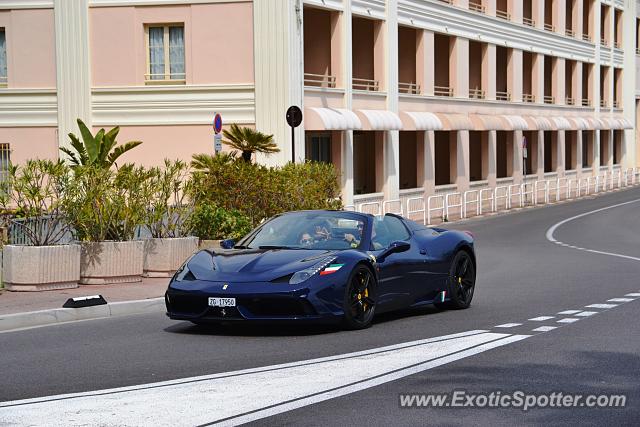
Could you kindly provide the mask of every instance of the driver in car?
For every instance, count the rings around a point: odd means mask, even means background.
[[[350,243],[353,248],[358,247],[362,238],[364,225],[362,222],[358,222],[357,228],[358,230],[358,237],[357,237],[350,233],[345,234],[345,240]],[[384,246],[376,240],[377,235],[376,231],[376,227],[374,225],[372,232],[371,240],[374,250],[378,250],[383,248]]]
[[[312,244],[317,241],[329,240],[331,236],[331,232],[330,232],[325,224],[316,224],[305,232],[303,232],[300,238],[299,242],[301,245],[308,246]]]

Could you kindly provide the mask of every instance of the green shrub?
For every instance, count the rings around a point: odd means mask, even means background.
[[[226,156],[195,155],[192,164],[194,171],[192,175],[191,196],[196,206],[203,204],[211,204],[229,210],[237,210],[247,216],[254,227],[264,219],[285,211],[308,209],[340,209],[342,205],[339,196],[338,174],[332,164],[309,162],[298,164],[288,164],[283,167],[270,167],[246,162]]]
[[[252,228],[249,219],[237,210],[229,210],[206,203],[197,205],[188,220],[188,225],[193,234],[205,240],[239,239],[248,233]]]
[[[107,241],[121,241],[132,240],[135,236],[135,229],[144,222],[151,195],[151,189],[149,185],[150,172],[142,167],[135,167],[131,165],[125,165],[116,171],[96,165],[90,166],[78,166],[74,171],[74,179],[70,181],[64,202],[64,208],[65,214],[75,231],[77,240],[94,242]]]

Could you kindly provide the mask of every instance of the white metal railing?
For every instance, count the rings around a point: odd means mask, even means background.
[[[382,206],[383,210],[383,214],[390,213],[398,214],[399,215],[403,215],[403,205],[401,200],[399,199],[391,199],[393,200],[388,200],[384,201]]]
[[[494,190],[494,211],[499,211],[499,201],[504,199],[504,205],[505,209],[509,209],[510,207],[508,192],[508,185],[504,186],[497,186]]]
[[[490,212],[495,212],[495,208],[494,189],[492,188],[485,188],[480,190],[479,199],[479,211],[478,215],[482,215],[483,211],[483,205],[485,201],[488,201],[490,205]],[[486,194],[489,197],[482,197]]]
[[[548,179],[516,184],[508,184],[491,187],[471,189],[464,192],[455,192],[453,186],[445,186],[439,194],[381,201],[371,201],[355,205],[347,205],[344,209],[379,215],[386,213],[401,214],[430,226],[436,218],[446,221],[459,218],[464,219],[490,212],[496,212],[529,205],[544,205],[564,200],[640,184],[640,168],[629,168],[624,170],[616,170],[586,177],[578,178],[574,176]]]
[[[454,193],[449,193],[445,195],[445,216],[448,222],[451,217],[453,209],[459,210],[459,214],[462,219],[463,212],[463,206],[462,197],[461,193],[457,192],[452,192]],[[451,201],[451,200],[457,198],[459,202],[457,203]]]
[[[416,83],[409,83],[399,82],[398,85],[399,93],[410,94],[420,94],[420,85]]]
[[[426,212],[426,208],[425,201],[424,197],[413,197],[415,198],[410,198],[406,200],[407,206],[407,217],[411,219],[412,215],[421,214],[422,216],[422,220],[423,224],[427,224]]]
[[[535,27],[535,20],[531,18],[523,17],[523,24],[528,26]]]
[[[468,208],[468,204],[475,205],[476,215],[480,215],[480,205],[479,190],[469,190],[463,193],[463,204],[462,217],[467,218]]]
[[[452,87],[444,86],[434,86],[434,96],[448,97],[452,97],[453,95],[453,89]]]
[[[432,224],[432,212],[440,212],[440,217],[444,219],[446,209],[445,208],[445,199],[444,195],[432,195],[427,198],[427,224]],[[434,206],[436,201],[440,201],[440,206]]]

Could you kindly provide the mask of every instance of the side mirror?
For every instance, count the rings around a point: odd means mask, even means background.
[[[381,255],[377,257],[378,262],[382,262],[390,255],[394,253],[399,253],[404,252],[410,249],[410,243],[405,241],[395,241],[389,245],[389,247],[384,250]]]
[[[233,249],[235,245],[235,240],[233,239],[228,239],[220,241],[220,244],[221,248],[226,249]]]

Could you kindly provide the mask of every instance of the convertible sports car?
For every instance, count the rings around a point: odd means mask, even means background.
[[[369,326],[375,314],[398,309],[433,304],[441,307],[462,309],[470,305],[475,287],[476,263],[473,238],[470,233],[425,227],[403,217],[391,214],[379,216],[353,212],[324,210],[290,212],[276,216],[265,222],[237,243],[231,240],[222,241],[223,250],[203,250],[190,257],[172,278],[165,296],[167,315],[173,319],[190,321],[197,324],[236,321],[284,321],[341,322],[346,328],[359,329]]]

